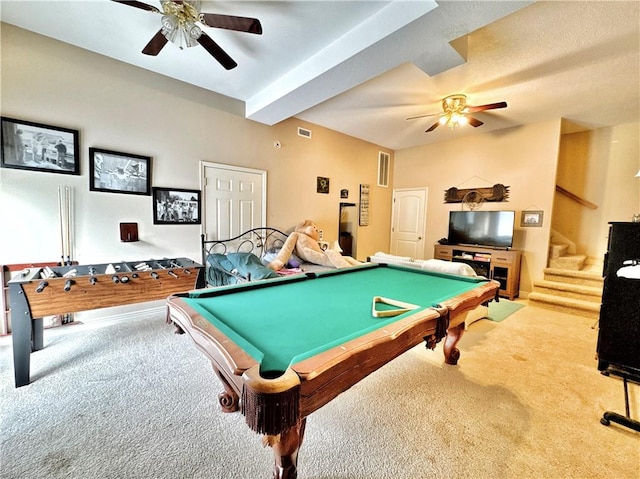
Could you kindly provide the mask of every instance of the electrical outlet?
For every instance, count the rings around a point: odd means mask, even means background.
[[[324,240],[323,239],[323,230],[318,230],[319,238],[320,241]]]

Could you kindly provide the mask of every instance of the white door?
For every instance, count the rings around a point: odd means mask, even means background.
[[[414,259],[424,259],[424,242],[425,232],[427,188],[420,188],[418,189],[395,189],[393,193],[392,225],[391,236],[391,254],[401,256],[405,256]]]
[[[203,192],[203,231],[207,239],[227,239],[232,238],[252,228],[266,226],[266,171],[206,162],[201,162],[201,188]]]

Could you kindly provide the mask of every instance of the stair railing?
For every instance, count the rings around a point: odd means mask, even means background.
[[[575,201],[581,205],[591,209],[597,209],[599,206],[591,202],[580,197],[558,185],[556,185],[556,191],[562,194]]]

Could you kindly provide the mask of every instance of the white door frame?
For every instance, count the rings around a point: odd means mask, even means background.
[[[394,204],[392,206],[390,249],[391,254],[398,254],[397,247],[397,241],[399,232],[394,230],[395,224],[399,217],[399,213],[398,209],[399,205],[396,200],[397,193],[402,193],[419,192],[420,196],[424,198],[418,209],[418,213],[420,216],[417,220],[415,239],[413,240],[416,246],[414,249],[416,253],[415,258],[412,254],[413,259],[424,259],[424,245],[426,229],[426,209],[428,197],[428,187],[422,187],[420,188],[398,188],[393,190],[392,196]]]
[[[201,216],[202,220],[201,229],[201,234],[206,234],[206,213],[205,209],[207,204],[206,191],[206,168],[209,168],[225,170],[236,172],[242,172],[254,174],[261,176],[262,195],[262,207],[260,215],[261,226],[266,226],[267,211],[267,171],[262,170],[231,165],[205,161],[200,161],[200,187],[202,195],[202,207]]]

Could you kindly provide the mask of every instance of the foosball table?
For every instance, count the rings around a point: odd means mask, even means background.
[[[205,286],[205,271],[203,266],[187,258],[166,259],[86,265],[72,265],[52,267],[25,268],[8,282],[10,301],[15,381],[16,388],[30,383],[30,353],[43,348],[44,323],[42,317],[165,299],[173,293],[201,288]]]

